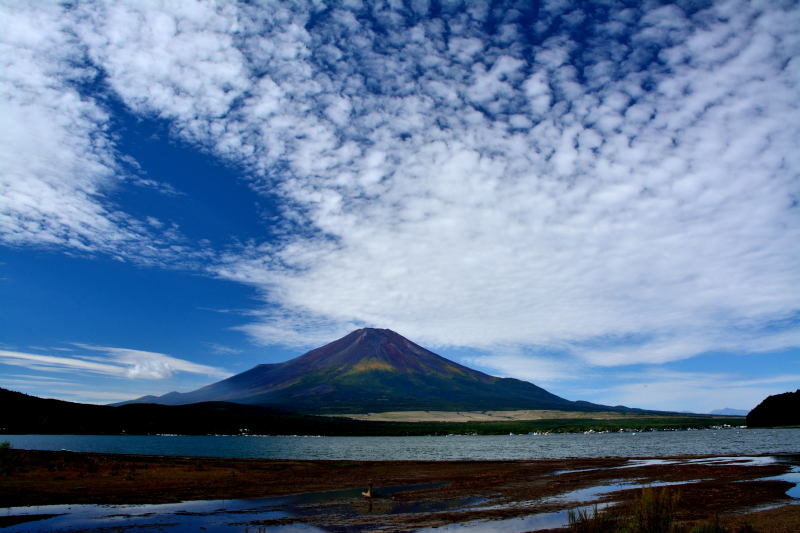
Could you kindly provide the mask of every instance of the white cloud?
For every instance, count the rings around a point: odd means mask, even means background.
[[[109,198],[125,181],[172,195],[181,194],[171,186],[124,172],[126,167],[138,168],[138,163],[129,156],[118,153],[109,124],[111,117],[103,101],[85,94],[84,87],[97,82],[101,74],[85,57],[86,45],[75,36],[75,9],[51,2],[2,2],[0,6],[0,169],[0,243],[13,246],[27,245],[61,247],[84,253],[104,253],[114,257],[149,264],[177,263],[184,257],[188,260],[206,254],[202,249],[188,249],[177,231],[158,232],[126,213]]]
[[[603,388],[599,387],[584,389],[582,394],[591,396],[597,402],[617,403],[647,409],[689,411],[702,413],[726,407],[751,410],[767,396],[780,393],[795,388],[800,376],[796,374],[787,374],[755,379],[748,378],[733,374],[694,373],[688,372],[673,372],[661,370],[657,372],[644,372],[627,375],[629,382]]]
[[[75,355],[70,357],[46,355],[6,350],[0,350],[0,363],[42,371],[74,373],[88,373],[134,379],[167,379],[179,372],[186,372],[220,378],[228,377],[230,373],[220,368],[199,364],[159,353],[124,348],[102,347],[78,344],[82,348],[103,353],[102,356]]]
[[[206,365],[199,364],[160,353],[124,348],[109,347],[80,344],[75,344],[83,348],[104,353],[116,363],[125,367],[125,376],[132,378],[163,379],[167,378],[178,372],[185,372],[205,375],[218,378],[230,377],[230,373],[222,369]]]
[[[108,242],[122,242],[134,239],[134,235],[115,220],[116,215],[102,205],[103,190],[113,186],[114,163],[110,144],[102,125],[107,116],[100,106],[80,96],[74,85],[93,78],[93,69],[70,66],[79,63],[79,48],[63,26],[63,12],[57,4],[19,4],[3,3],[0,19],[0,43],[3,66],[0,70],[0,182],[3,200],[0,210],[0,235],[5,242],[62,244],[82,250],[90,249],[99,243],[98,235],[103,234]]]
[[[106,71],[109,82],[117,93],[136,111],[155,114],[168,118],[178,117],[186,119],[197,116],[213,120],[226,114],[232,103],[248,84],[242,54],[233,44],[238,27],[234,4],[215,5],[197,1],[176,3],[151,3],[129,2],[88,4],[79,9],[80,21],[76,28],[83,42],[87,44],[90,57]]]
[[[480,366],[501,377],[512,377],[533,382],[540,385],[575,380],[584,380],[590,377],[589,366],[579,360],[564,358],[533,356],[521,353],[513,349],[509,349],[503,352],[493,354],[468,357],[464,360],[469,364]]]
[[[32,369],[65,372],[75,371],[118,376],[125,375],[125,369],[118,365],[102,363],[75,357],[68,357],[33,354],[22,352],[2,350],[0,356],[4,364],[19,366]]]
[[[732,329],[723,325],[710,324],[702,328],[696,328],[688,324],[679,330],[643,338],[607,338],[591,347],[578,344],[572,346],[572,350],[587,362],[600,366],[616,366],[639,363],[659,364],[689,358],[695,355],[710,352],[748,353],[753,354],[773,352],[800,345],[800,332],[795,328],[777,328],[773,331],[765,331],[759,327],[749,328],[745,325],[737,329]]]
[[[208,343],[212,353],[222,355],[232,355],[236,354],[241,353],[242,350],[219,344],[215,343]]]
[[[409,20],[389,9],[374,8],[375,20],[391,21],[380,34],[348,12],[336,10],[307,24],[315,8],[297,4],[268,5],[116,2],[82,4],[72,11],[35,14],[12,8],[13,18],[53,25],[48,42],[29,45],[35,52],[21,80],[38,80],[32,101],[52,101],[51,87],[65,98],[64,110],[32,108],[57,117],[53,150],[65,158],[47,166],[60,169],[53,181],[84,210],[52,210],[7,221],[9,239],[70,241],[69,232],[106,232],[122,241],[138,239],[133,223],[108,210],[99,198],[114,166],[102,128],[103,108],[69,88],[66,59],[51,50],[85,54],[106,76],[110,88],[133,112],[167,118],[178,136],[248,168],[254,188],[282,196],[286,229],[280,242],[257,243],[226,254],[208,269],[212,274],[257,286],[271,312],[241,328],[263,342],[303,343],[359,324],[389,327],[427,344],[489,347],[501,345],[566,346],[589,363],[603,365],[671,361],[714,349],[758,351],[796,346],[800,255],[796,241],[800,123],[798,109],[800,9],[789,4],[762,11],[742,2],[714,5],[696,14],[673,7],[614,12],[578,42],[567,32],[585,16],[572,5],[542,13],[535,30],[544,40],[532,47],[516,34],[511,9],[498,37],[483,33],[487,9],[446,10],[447,20]],[[11,187],[47,186],[44,172],[23,169]],[[545,36],[549,18],[568,13],[563,32]],[[134,371],[154,375],[164,372],[161,360],[151,359]],[[19,149],[40,165],[30,141]],[[63,232],[39,229],[62,218]],[[32,203],[14,200],[13,210]],[[617,38],[627,32],[634,44]],[[27,49],[18,35],[14,46]]]
[[[72,383],[64,380],[59,377],[39,376],[20,374],[7,374],[3,376],[2,382],[2,386],[8,388],[13,388],[18,385],[27,386],[37,386],[50,387],[54,385],[71,385]]]
[[[704,13],[707,25],[692,24],[672,9],[648,14],[648,25],[663,32],[647,35],[671,45],[664,65],[627,61],[594,89],[580,83],[569,61],[569,43],[556,37],[536,58],[542,66],[523,83],[491,77],[481,63],[467,69],[443,52],[432,42],[422,45],[462,100],[443,97],[436,72],[426,73],[432,80],[415,81],[388,58],[387,70],[405,75],[405,87],[415,87],[415,97],[403,97],[403,115],[393,113],[395,99],[355,93],[353,108],[369,110],[369,122],[351,124],[352,133],[368,132],[371,148],[345,154],[319,133],[351,135],[319,120],[307,140],[287,152],[293,177],[282,188],[324,236],[253,249],[231,258],[218,270],[221,276],[261,286],[268,299],[314,320],[275,327],[273,320],[248,326],[248,332],[269,342],[296,342],[326,319],[333,326],[353,321],[393,328],[428,343],[487,346],[503,343],[556,345],[566,343],[593,364],[661,363],[712,350],[764,351],[798,345],[796,326],[790,319],[797,311],[800,262],[795,238],[800,222],[793,204],[800,162],[790,146],[799,133],[795,100],[798,78],[785,66],[792,53],[773,36],[796,40],[798,32],[785,23],[773,24],[776,13],[760,15],[743,7],[728,23]],[[471,110],[468,101],[499,98],[508,105],[516,97],[531,102],[529,115],[535,126],[527,133],[510,130],[499,107],[491,117]],[[741,41],[741,47],[722,57],[715,48],[693,45],[713,34],[713,42]],[[368,155],[378,149],[388,155],[376,173]],[[594,51],[599,65],[618,51],[612,46]],[[626,341],[631,335],[655,339],[648,344]],[[606,345],[609,338],[618,340],[609,350],[584,346]],[[763,333],[764,325],[778,326],[778,332]],[[796,20],[796,9],[780,16]],[[655,89],[642,90],[645,78]]]

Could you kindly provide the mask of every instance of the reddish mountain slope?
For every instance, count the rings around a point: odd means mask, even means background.
[[[245,372],[188,393],[171,393],[158,397],[147,396],[134,401],[168,404],[172,405],[210,401],[224,401],[260,405],[278,406],[298,411],[320,413],[336,413],[407,410],[474,410],[531,409],[589,410],[609,408],[582,402],[568,401],[526,381],[491,376],[446,359],[389,330],[365,328],[353,332],[342,338],[283,363],[259,365]]]

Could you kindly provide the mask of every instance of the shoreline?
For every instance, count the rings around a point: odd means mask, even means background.
[[[715,456],[691,456],[636,458],[619,457],[519,460],[402,461],[285,460],[139,455],[8,449],[0,451],[0,499],[5,507],[62,504],[153,504],[184,501],[264,498],[334,491],[352,491],[341,504],[353,508],[364,503],[357,495],[372,481],[378,494],[385,487],[407,487],[386,499],[394,505],[439,502],[446,512],[396,514],[388,512],[357,520],[381,520],[402,527],[432,527],[474,520],[504,520],[578,505],[557,502],[564,494],[620,484],[620,490],[598,496],[594,501],[627,504],[636,497],[642,484],[668,484],[670,490],[681,493],[678,515],[683,521],[704,520],[716,514],[731,524],[749,520],[756,526],[764,515],[768,524],[788,523],[786,531],[798,530],[800,523],[800,504],[785,494],[794,484],[769,478],[783,475],[799,465],[797,456],[732,456],[722,460]],[[447,502],[480,501],[493,503],[460,508]],[[307,522],[325,526],[319,516]],[[778,506],[757,512],[749,511],[766,506]],[[759,531],[782,531],[778,529],[755,529]]]

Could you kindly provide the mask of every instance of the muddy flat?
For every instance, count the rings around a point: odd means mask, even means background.
[[[405,531],[456,525],[460,529],[472,527],[500,531],[557,530],[565,525],[565,511],[596,503],[624,508],[640,495],[643,487],[656,486],[677,495],[676,520],[687,525],[719,515],[723,524],[734,526],[748,523],[757,531],[799,531],[800,507],[786,491],[795,490],[799,458],[790,456],[561,459],[521,461],[302,461],[177,457],[17,450],[0,450],[0,501],[8,520],[23,521],[25,530],[58,529],[58,518],[27,520],[24,515],[51,516],[47,507],[22,507],[61,504],[155,504],[204,500],[227,500],[225,504],[214,503],[207,520],[227,520],[224,527],[272,527],[292,524],[327,530],[364,530]],[[227,519],[223,507],[237,507],[245,498],[248,504]],[[203,510],[190,513],[194,521],[203,520]],[[361,496],[372,482],[372,499]],[[160,513],[156,504],[148,511],[151,515]],[[191,516],[184,512],[176,520]]]

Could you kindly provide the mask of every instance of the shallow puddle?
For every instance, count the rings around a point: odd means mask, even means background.
[[[63,505],[9,508],[3,510],[5,516],[23,516],[32,518],[36,515],[48,514],[52,516],[4,528],[4,532],[70,531],[76,530],[113,531],[120,529],[133,532],[167,530],[175,532],[199,531],[204,528],[216,531],[241,531],[242,527],[228,528],[228,522],[241,519],[241,515],[253,513],[261,519],[277,519],[289,517],[287,513],[279,510],[282,502],[278,499],[269,499],[263,501],[233,500],[190,501],[172,504],[142,505]]]
[[[628,459],[625,464],[614,467],[591,468],[583,469],[565,470],[553,472],[551,476],[557,476],[565,474],[588,472],[600,470],[614,470],[638,468],[657,466],[691,464],[703,464],[727,466],[727,465],[746,466],[762,466],[785,462],[795,463],[800,462],[800,456],[720,456],[718,457],[710,457],[687,459],[663,459],[659,458],[639,459]]]
[[[326,530],[300,522],[322,516],[340,519],[347,519],[367,514],[393,514],[413,512],[435,512],[463,506],[468,502],[462,500],[451,502],[430,502],[426,509],[425,502],[418,503],[420,510],[414,510],[415,503],[397,502],[388,498],[400,492],[441,487],[444,483],[380,487],[375,490],[376,498],[366,501],[361,495],[361,489],[355,489],[299,494],[273,498],[193,501],[165,504],[131,505],[64,505],[13,507],[0,510],[0,517],[17,517],[22,522],[0,529],[4,532],[21,532],[88,530],[98,531],[123,529],[127,532],[152,531],[186,532],[207,531],[250,531],[254,533],[265,529],[254,523],[269,523],[269,531],[294,532],[317,532]],[[281,520],[293,523],[280,524]]]
[[[634,490],[647,487],[660,487],[699,482],[700,480],[682,482],[640,483],[633,481],[622,481],[600,485],[591,486],[536,500],[486,506],[479,506],[473,507],[468,510],[491,510],[521,508],[557,504],[569,507],[562,510],[553,512],[535,513],[509,519],[495,520],[478,520],[445,526],[439,528],[420,530],[428,532],[447,530],[464,530],[478,532],[502,532],[507,533],[524,532],[567,527],[569,509],[576,511],[591,511],[595,508],[599,510],[611,505],[615,502],[605,502],[588,505],[575,506],[575,504],[591,502],[607,494],[625,490]]]
[[[789,472],[780,475],[763,478],[760,478],[759,481],[786,481],[795,485],[786,491],[786,495],[794,499],[800,499],[800,466],[793,466]]]

